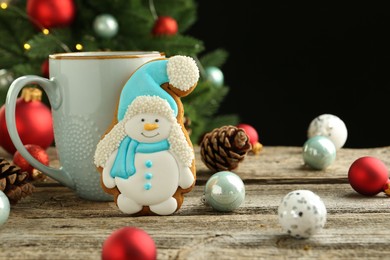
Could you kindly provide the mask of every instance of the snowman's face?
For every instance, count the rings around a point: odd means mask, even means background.
[[[163,116],[155,114],[149,114],[145,113],[136,115],[130,119],[125,123],[125,130],[127,135],[131,138],[139,142],[148,143],[152,143],[167,139],[170,133],[172,125],[168,119]]]

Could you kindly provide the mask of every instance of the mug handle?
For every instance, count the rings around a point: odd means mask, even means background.
[[[58,85],[57,85],[53,79],[49,80],[45,78],[33,75],[25,75],[27,76],[22,76],[14,80],[10,86],[6,97],[5,110],[6,124],[11,139],[16,148],[25,159],[34,167],[39,170],[44,174],[50,177],[73,190],[75,187],[75,183],[68,172],[64,171],[62,167],[58,169],[44,165],[32,156],[24,146],[21,140],[17,130],[15,117],[16,103],[19,93],[25,85],[34,84],[41,86],[48,96],[51,108],[55,110],[59,108],[62,100]]]

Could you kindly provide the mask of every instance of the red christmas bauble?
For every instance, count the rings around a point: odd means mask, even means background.
[[[45,149],[44,149],[38,145],[28,144],[24,146],[29,152],[33,157],[43,164],[47,166],[49,165],[49,157]],[[19,167],[20,167],[22,171],[24,171],[28,172],[31,176],[33,173],[34,167],[21,155],[19,151],[16,151],[13,157],[13,163]]]
[[[385,186],[389,179],[388,170],[386,166],[382,161],[377,158],[369,156],[365,156],[359,158],[352,163],[349,169],[348,174],[348,179],[350,184],[355,191],[363,195],[370,196],[376,195],[383,190]]]
[[[47,58],[41,65],[41,73],[43,77],[49,78],[49,62]]]
[[[75,15],[76,8],[73,0],[27,0],[26,11],[31,20],[33,24],[40,28],[42,27],[47,28],[60,27],[64,27],[68,26],[73,22]]]
[[[156,36],[167,35],[175,35],[178,31],[178,26],[177,21],[173,18],[169,16],[159,16],[155,22],[155,23],[152,30],[152,34]]]
[[[133,227],[123,227],[113,232],[104,242],[102,248],[102,260],[124,260],[128,259],[137,260],[155,260],[157,256],[156,246],[154,240],[143,230],[139,228]]]
[[[252,146],[256,144],[257,143],[259,139],[258,134],[255,128],[252,126],[248,124],[241,123],[237,125],[237,127],[243,129],[246,133],[249,138],[249,142],[253,145]]]
[[[30,89],[26,88],[22,91],[22,96],[18,98],[16,102],[15,117],[16,127],[20,138],[23,144],[33,144],[41,146],[43,149],[47,149],[53,142],[54,138],[53,124],[51,111],[45,104],[41,102],[41,90],[34,88]],[[0,144],[8,153],[13,154],[17,151],[11,139],[6,125],[5,110],[5,104],[0,109]]]

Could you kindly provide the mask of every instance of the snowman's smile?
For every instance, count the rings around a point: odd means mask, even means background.
[[[159,135],[159,132],[155,133],[157,134],[151,135],[146,135],[145,133],[141,132],[141,135],[147,138],[151,138],[155,137]]]

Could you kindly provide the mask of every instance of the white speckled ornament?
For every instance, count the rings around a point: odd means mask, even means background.
[[[284,232],[296,238],[308,238],[321,230],[324,226],[326,222],[327,212],[326,208],[321,198],[313,192],[309,190],[296,190],[288,193],[282,200],[278,208],[278,214],[279,222]]]
[[[307,133],[308,138],[318,135],[326,136],[331,139],[335,146],[337,150],[344,146],[347,140],[348,132],[345,123],[338,117],[334,115],[330,114],[322,114],[312,120],[309,126]]]
[[[8,219],[10,211],[10,203],[8,198],[5,194],[4,192],[0,191],[0,226],[4,224]]]

